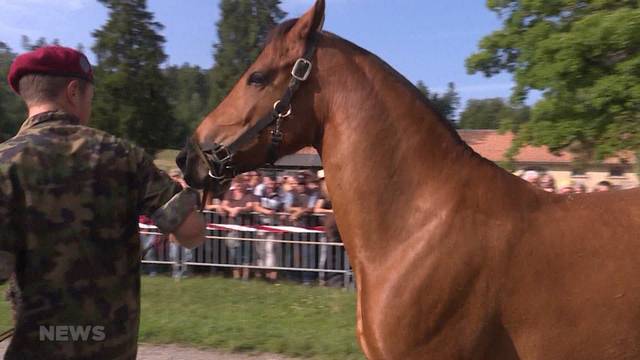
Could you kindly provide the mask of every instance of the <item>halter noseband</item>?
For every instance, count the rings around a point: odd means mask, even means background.
[[[304,55],[296,61],[292,69],[289,84],[282,97],[274,103],[272,110],[230,144],[228,145],[214,143],[209,145],[200,146],[195,138],[191,138],[189,141],[199,157],[204,162],[208,169],[207,182],[216,181],[222,183],[229,181],[238,174],[232,162],[235,153],[247,143],[259,135],[261,131],[272,125],[271,140],[268,151],[268,164],[274,164],[277,159],[277,151],[283,140],[283,135],[280,129],[281,122],[292,114],[291,100],[302,83],[307,80],[311,72],[312,66],[311,59],[316,49],[317,35],[315,34],[309,38]],[[205,193],[209,187],[205,183]]]

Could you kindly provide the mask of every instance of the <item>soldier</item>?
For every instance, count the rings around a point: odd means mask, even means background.
[[[137,218],[139,214],[149,214],[162,231],[174,234],[182,246],[193,248],[204,240],[204,220],[197,211],[199,199],[196,190],[182,188],[154,166],[152,159],[140,148],[104,132],[88,127],[94,88],[92,68],[84,54],[72,49],[57,46],[41,48],[17,57],[10,68],[8,79],[10,86],[27,104],[28,118],[15,137],[0,145],[0,262],[16,261],[12,269],[20,296],[16,317],[15,332],[4,359],[136,359],[140,308],[140,253]],[[7,277],[6,269],[0,272],[0,280]]]

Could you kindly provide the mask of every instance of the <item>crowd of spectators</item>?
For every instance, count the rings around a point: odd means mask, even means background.
[[[340,241],[331,206],[331,201],[324,182],[324,172],[321,170],[317,172],[303,171],[282,172],[275,174],[261,174],[255,170],[238,176],[233,180],[229,189],[224,195],[218,198],[209,196],[205,201],[204,210],[222,217],[226,224],[247,225],[247,219],[251,220],[251,225],[286,225],[300,227],[308,227],[319,224],[325,231],[326,241],[336,242]],[[257,242],[253,244],[254,259],[250,259],[242,245],[242,234],[238,231],[231,231],[226,234],[224,242],[228,256],[227,261],[231,264],[238,264],[237,268],[232,268],[232,277],[238,279],[247,279],[252,275],[272,282],[278,280],[278,273],[273,270],[251,270],[244,265],[255,265],[259,267],[271,268],[279,266],[275,256],[276,244],[269,241]],[[170,254],[172,262],[177,259],[191,259],[191,252],[185,249],[172,249]],[[175,264],[172,275],[176,278],[188,276],[189,272],[178,268]],[[176,182],[184,183],[178,169],[173,169],[169,174]],[[303,271],[301,280],[305,283],[311,283],[315,274]],[[302,253],[296,255],[294,261],[301,264],[301,257],[307,256],[308,247],[302,246]],[[143,247],[150,245],[154,238],[148,235],[142,235]],[[274,234],[266,232],[258,235],[266,240],[274,240]],[[146,259],[152,259],[156,254],[151,250]],[[155,274],[155,268],[147,271],[151,275]],[[175,242],[171,240],[171,246],[176,248]],[[148,223],[148,218],[140,221]],[[314,224],[309,223],[315,217]],[[181,255],[176,253],[182,251]]]
[[[613,184],[608,181],[600,181],[591,189],[587,189],[586,185],[583,183],[571,181],[556,183],[556,181],[551,174],[543,173],[533,170],[527,170],[522,174],[521,178],[535,185],[548,192],[563,194],[577,194],[591,192],[601,192],[615,190]]]

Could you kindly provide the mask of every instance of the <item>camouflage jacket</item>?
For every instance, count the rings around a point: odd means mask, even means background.
[[[0,145],[0,250],[15,254],[17,283],[21,294],[15,332],[4,359],[132,359],[136,358],[140,305],[138,214],[150,214],[180,191],[180,186],[155,167],[150,156],[138,147],[99,130],[80,125],[78,119],[62,112],[48,112],[29,118],[15,137]]]

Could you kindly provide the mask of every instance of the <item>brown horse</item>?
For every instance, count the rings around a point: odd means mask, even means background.
[[[320,153],[340,230],[355,272],[358,293],[357,336],[368,359],[640,359],[640,190],[567,196],[544,193],[474,153],[411,83],[374,55],[322,29],[325,2],[321,0],[299,20],[288,21],[276,28],[261,54],[219,106],[206,117],[178,161],[193,186],[204,187],[208,170],[214,178],[215,191],[223,191],[226,178],[263,165],[271,152],[278,158],[312,144]],[[283,100],[272,119],[255,127],[278,99]],[[290,82],[291,67],[301,80],[310,68],[300,57],[312,61],[309,79]]]

